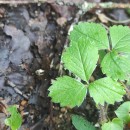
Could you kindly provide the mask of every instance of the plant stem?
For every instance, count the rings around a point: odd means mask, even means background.
[[[105,104],[104,106],[100,104],[99,105],[99,113],[100,111],[99,115],[100,121],[99,119],[100,124],[103,124],[108,121],[107,114],[108,104]]]
[[[119,81],[125,89],[126,90],[127,98],[130,99],[130,91],[125,84],[121,81]]]

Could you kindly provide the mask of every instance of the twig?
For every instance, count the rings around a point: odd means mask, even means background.
[[[8,85],[12,87],[15,91],[17,93],[21,95],[26,99],[28,99],[28,96],[24,94],[17,88],[16,89],[16,85],[12,82],[7,79],[6,80],[6,85]]]
[[[123,3],[116,3],[110,2],[98,3],[94,3],[84,2],[81,7],[81,9],[85,12],[86,12],[92,9],[93,8],[100,8],[107,9],[118,8],[122,8],[122,9],[126,8],[130,8],[130,4],[128,2],[127,4]]]
[[[100,13],[96,13],[98,16],[99,18],[101,14],[102,18],[107,20],[108,21],[113,22],[111,23],[121,24],[130,23],[130,19],[123,20],[121,21],[117,21],[110,18],[104,14]]]

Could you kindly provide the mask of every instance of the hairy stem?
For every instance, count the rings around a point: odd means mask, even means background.
[[[103,124],[108,121],[107,111],[108,107],[108,104],[105,104],[104,106],[100,104],[99,105],[99,117],[100,121],[99,119],[100,124]]]
[[[130,91],[125,84],[121,81],[119,81],[125,89],[126,91],[127,98],[130,99]]]

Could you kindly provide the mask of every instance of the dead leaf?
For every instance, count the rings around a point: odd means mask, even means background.
[[[22,49],[24,51],[28,51],[30,46],[30,42],[28,38],[28,37],[25,36],[22,30],[20,30],[13,26],[9,25],[10,26],[6,25],[5,24],[4,31],[7,35],[8,35],[12,37],[11,44],[10,43],[11,51],[13,51],[17,49]]]
[[[16,27],[8,25],[5,25],[4,30],[4,32],[8,35],[12,37],[11,41],[10,42],[10,54],[9,58],[10,62],[11,62],[16,65],[22,64],[20,63],[23,61],[27,63],[31,63],[33,57],[29,49],[30,49],[30,45],[31,45],[30,41],[28,37],[24,35],[23,31],[16,28]]]
[[[108,23],[108,19],[107,21],[105,14],[101,13],[100,14],[99,12],[98,17],[102,23]]]
[[[5,99],[0,98],[0,112],[1,112],[7,115],[8,113],[6,109],[7,109],[7,105],[5,101],[3,100]]]

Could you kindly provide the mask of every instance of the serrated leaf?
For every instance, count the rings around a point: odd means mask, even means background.
[[[80,106],[86,96],[87,91],[87,87],[86,87],[81,83],[68,76],[62,76],[64,77],[56,78],[58,79],[54,81],[52,85],[49,89],[50,92],[49,95],[52,99],[52,101],[56,103],[60,103],[61,106],[67,106],[71,107]]]
[[[122,80],[126,79],[130,72],[130,60],[129,60],[127,55],[123,55],[119,54],[114,51],[110,52],[104,57],[104,58],[101,64],[102,70],[103,73],[110,77],[112,77],[112,78],[117,80],[118,79]]]
[[[102,130],[123,130],[123,125],[124,127],[122,120],[118,119],[119,118],[115,118],[111,121],[113,122],[109,122],[104,124],[103,123]]]
[[[6,125],[11,127],[12,130],[19,130],[17,129],[21,126],[22,122],[22,118],[20,114],[17,110],[16,106],[12,106],[7,109],[7,110],[11,115],[9,118],[5,119],[5,123]]]
[[[112,45],[112,49],[118,52],[126,52],[130,53],[130,28],[128,26],[124,26],[118,25],[120,26],[112,26],[110,29],[110,33]]]
[[[77,130],[96,130],[96,128],[89,122],[82,117],[77,115],[73,115],[72,118],[72,123],[75,127]]]
[[[130,101],[128,101],[126,102],[121,105],[120,106],[115,112],[118,118],[124,121],[124,123],[126,123],[130,122]]]
[[[109,44],[106,30],[105,29],[102,25],[94,23],[83,22],[79,22],[77,26],[76,24],[73,29],[74,30],[70,32],[70,39],[71,41],[75,41],[75,42],[80,38],[82,37],[87,39],[89,40],[91,44],[93,44],[97,47],[99,48],[97,49],[107,49],[109,48]]]
[[[68,48],[67,48],[66,52],[64,52],[62,56],[62,60],[64,64],[64,65],[68,70],[72,72],[83,80],[87,82],[89,79],[92,73],[96,67],[96,64],[98,60],[98,49],[92,45],[91,45],[87,39],[81,38],[76,42],[73,41],[73,45],[72,45]]]
[[[122,85],[108,77],[106,77],[101,79],[100,79],[93,82],[89,84],[88,88],[90,93],[90,96],[93,97],[93,98],[97,105],[98,104],[104,105],[104,102],[107,102],[109,104],[114,104],[115,101],[117,101],[117,102],[122,100],[123,95],[125,94],[125,91]]]
[[[106,54],[105,50],[99,50],[99,62],[101,63]]]

